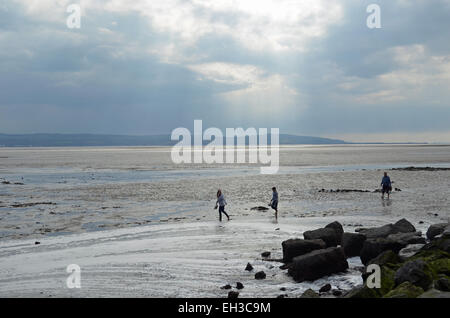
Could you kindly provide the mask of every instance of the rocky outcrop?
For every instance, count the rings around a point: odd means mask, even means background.
[[[348,257],[360,256],[361,251],[363,247],[364,241],[366,240],[366,236],[362,234],[356,233],[343,233],[342,238],[342,242],[341,244],[345,254]]]
[[[257,272],[255,275],[255,279],[260,280],[265,279],[266,277],[266,275],[264,271],[260,271],[261,272]]]
[[[416,298],[450,298],[450,292],[444,292],[434,289],[429,289],[431,290],[427,291]]]
[[[427,231],[426,235],[429,240],[433,240],[436,236],[440,235],[444,232],[446,228],[449,228],[450,230],[450,223],[441,223],[437,224],[434,224],[429,227]]]
[[[288,271],[288,272],[297,282],[310,281],[320,278],[324,276],[345,271],[348,269],[348,264],[342,248],[330,247],[330,248],[314,251],[304,255],[295,257]]]
[[[319,294],[312,290],[312,289],[308,289],[299,297],[302,298],[320,298]]]
[[[421,288],[414,285],[407,281],[398,286],[394,289],[386,294],[383,298],[416,298],[420,295],[425,291]]]
[[[338,245],[341,245],[342,237],[342,236],[344,232],[343,226],[338,222],[336,221],[325,226],[325,228],[330,228],[334,230],[335,232],[336,238]]]
[[[294,257],[303,255],[315,250],[322,249],[326,248],[326,243],[320,239],[312,240],[294,239],[290,239],[282,242],[283,258],[283,262],[290,263]]]
[[[323,228],[315,230],[309,231],[304,232],[304,238],[307,240],[315,240],[320,239],[324,241],[327,247],[336,247],[340,242],[340,240],[338,240],[337,235],[335,230],[331,228]]]
[[[405,233],[416,232],[416,228],[408,221],[404,218],[395,223],[394,226],[400,233]]]
[[[379,238],[377,239],[371,239],[364,242],[360,257],[363,264],[366,265],[368,264],[370,260],[376,257],[385,251],[390,250],[397,254],[400,250],[407,245],[402,242],[400,242],[385,238]]]
[[[405,282],[408,282],[416,286],[420,287],[424,290],[428,290],[432,283],[432,278],[433,274],[431,270],[427,264],[421,259],[417,259],[406,263],[396,271],[395,276],[395,284],[399,285]]]

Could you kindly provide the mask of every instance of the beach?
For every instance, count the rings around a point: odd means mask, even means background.
[[[302,238],[302,233],[338,220],[347,232],[354,232],[356,228],[379,226],[406,218],[420,231],[425,232],[429,225],[450,221],[450,147],[435,145],[338,145],[332,146],[282,146],[280,150],[280,170],[276,175],[261,175],[257,165],[174,165],[170,159],[169,147],[0,148],[0,296],[5,297],[226,297],[227,291],[219,287],[243,282],[242,297],[277,297],[282,293],[294,298],[309,288],[317,289],[327,283],[344,291],[362,283],[360,257],[349,258],[349,271],[310,282],[296,283],[278,267],[282,263],[261,258],[261,252],[270,251],[274,260],[282,257],[281,242],[291,238]],[[232,220],[220,223],[214,205],[217,188],[222,189],[229,204],[226,208]],[[261,211],[251,208],[268,205],[272,186],[276,186],[280,194],[279,216],[276,221],[271,210]],[[81,269],[81,289],[69,289],[66,285],[68,264],[78,264]],[[382,200],[378,190],[384,170],[388,172],[395,188],[389,200]],[[254,274],[244,270],[248,262],[268,275],[264,281],[254,280]],[[424,169],[441,166],[442,170]],[[414,170],[405,168],[410,166],[419,167]]]

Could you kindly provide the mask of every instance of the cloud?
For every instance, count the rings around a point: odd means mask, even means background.
[[[79,0],[82,10],[82,29],[67,29],[66,24],[68,0],[4,0],[0,7],[0,122],[3,132],[46,132],[165,133],[176,127],[192,125],[193,119],[203,119],[206,125],[224,127],[248,126],[263,127],[278,127],[285,132],[331,136],[341,134],[377,134],[381,136],[399,133],[447,132],[450,119],[449,91],[450,63],[450,0],[420,1],[380,0],[382,29],[368,29],[366,25],[366,7],[373,1],[331,0],[274,1],[270,0],[192,0],[188,1],[174,0],[131,1],[117,0]]]

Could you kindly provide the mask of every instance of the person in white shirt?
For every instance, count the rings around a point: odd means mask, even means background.
[[[217,199],[215,208],[216,210],[219,205],[219,220],[221,223],[222,219],[222,213],[224,213],[229,221],[230,219],[229,215],[226,213],[224,209],[227,204],[227,203],[223,194],[222,195],[222,191],[219,189],[217,192]]]

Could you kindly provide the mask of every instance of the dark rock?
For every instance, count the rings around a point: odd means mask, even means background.
[[[394,224],[394,227],[399,231],[397,232],[403,233],[416,232],[416,230],[414,226],[408,221],[406,219],[402,219],[400,220]]]
[[[372,228],[360,229],[358,233],[363,234],[365,235],[367,239],[386,238],[387,236],[391,234],[395,234],[399,232],[398,228],[392,224],[388,224],[380,227]]]
[[[342,291],[338,290],[333,290],[332,292],[333,296],[338,297],[342,295]]]
[[[259,280],[267,278],[266,277],[266,275],[264,271],[259,271],[261,272],[257,272],[255,275],[255,279]]]
[[[363,298],[375,298],[379,297],[375,289],[368,288],[367,286],[360,286],[362,287],[357,287],[351,290],[344,295],[344,298],[358,298],[356,299]]]
[[[402,233],[392,234],[387,237],[387,239],[388,239],[399,242],[399,243],[407,245],[412,244],[425,244],[426,242],[425,238],[421,237],[422,233],[419,231],[417,232]]]
[[[312,240],[294,239],[290,239],[282,242],[283,258],[283,262],[287,263],[292,261],[294,257],[306,254],[314,250],[326,248],[326,243],[322,240]]]
[[[399,251],[399,256],[404,258],[408,258],[414,255],[421,250],[421,248],[426,244],[411,244]]]
[[[37,245],[41,244],[41,243],[37,241],[36,240],[35,245]]]
[[[450,298],[450,292],[444,292],[434,289],[430,289],[419,296],[418,298],[446,298],[446,299]]]
[[[249,263],[248,263],[245,269],[247,271],[252,271],[253,270],[253,266]]]
[[[238,289],[239,290],[244,288],[244,286],[241,282],[237,282],[236,285],[236,289]]]
[[[287,298],[287,295],[283,294],[281,295],[279,295],[275,298]]]
[[[344,233],[342,236],[342,246],[346,257],[349,257],[360,256],[360,253],[363,247],[364,241],[366,240],[366,236],[362,234],[356,233]]]
[[[434,285],[435,289],[446,292],[450,292],[450,280],[446,278],[440,278],[434,282]]]
[[[424,290],[428,290],[432,282],[432,274],[430,269],[424,261],[419,259],[420,260],[416,260],[410,261],[406,263],[396,271],[395,276],[395,284],[398,285],[402,284],[404,282],[409,282],[416,286],[420,287]]]
[[[437,238],[431,242],[423,246],[421,250],[436,250],[436,249],[444,251],[448,253],[450,253],[450,238],[448,237],[444,237],[440,238]]]
[[[239,295],[239,292],[234,291],[230,291],[228,294],[228,298],[231,299],[237,299]]]
[[[320,298],[320,295],[316,293],[316,292],[311,289],[307,289],[300,297],[301,298]]]
[[[221,289],[223,289],[227,290],[232,288],[232,286],[228,284],[221,287]]]
[[[330,228],[334,230],[336,235],[336,239],[339,245],[340,245],[342,240],[342,236],[344,232],[343,227],[339,222],[335,221],[325,226],[325,228]]]
[[[423,294],[424,290],[420,287],[416,286],[411,283],[407,281],[405,281],[394,289],[387,293],[384,297],[385,298],[416,298],[420,295]]]
[[[429,227],[427,231],[426,235],[428,239],[432,240],[437,236],[443,233],[445,229],[449,224],[450,223],[442,223],[438,224],[434,224]]]
[[[336,247],[339,243],[336,237],[336,233],[334,229],[328,228],[320,228],[322,229],[318,229],[304,232],[304,238],[307,240],[314,240],[319,239],[323,240],[326,244],[327,247]]]
[[[324,293],[329,292],[332,288],[333,287],[329,284],[325,284],[327,285],[322,286],[319,290],[320,293]]]
[[[266,258],[270,256],[271,253],[267,251],[262,253],[261,252],[261,256]]]
[[[295,257],[291,266],[288,271],[288,272],[297,282],[312,281],[321,277],[344,271],[348,269],[348,264],[343,251],[342,248],[330,247],[330,248],[313,251],[304,255]]]
[[[286,291],[286,288],[285,287],[281,287],[280,290],[281,291]]]
[[[265,211],[269,210],[269,208],[262,206],[256,206],[258,207],[253,207],[249,210],[258,211]]]
[[[372,259],[367,263],[370,264],[376,264],[382,266],[390,264],[399,264],[403,261],[402,260],[398,255],[391,250],[388,250],[383,252],[373,259]]]
[[[399,251],[406,246],[405,244],[392,240],[384,238],[379,238],[377,239],[369,239],[364,242],[360,257],[363,264],[366,265],[373,259],[379,255],[383,252],[391,249],[394,253],[398,254]]]

